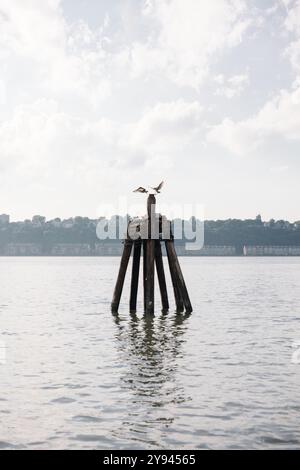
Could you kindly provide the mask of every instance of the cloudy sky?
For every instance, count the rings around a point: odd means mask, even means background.
[[[164,202],[204,203],[206,218],[254,217],[261,212],[263,219],[276,218],[299,220],[300,121],[300,0],[16,0],[0,0],[0,212],[9,213],[13,219],[24,219],[38,213],[51,217],[80,215],[99,216],[101,203],[116,202],[120,196],[129,195],[132,202],[144,197],[130,192],[137,185],[153,185],[163,179],[167,182],[162,197]]]

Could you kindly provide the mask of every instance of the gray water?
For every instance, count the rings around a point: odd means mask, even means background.
[[[300,364],[294,343],[298,341],[300,350],[300,258],[180,258],[194,308],[192,315],[175,314],[173,307],[168,315],[160,314],[159,297],[155,317],[145,318],[142,313],[128,315],[128,280],[125,286],[119,317],[110,314],[110,302],[119,262],[119,258],[0,258],[0,378],[0,448],[51,449],[69,448],[74,449],[96,448],[103,449],[183,449],[202,448],[223,449],[300,448]]]

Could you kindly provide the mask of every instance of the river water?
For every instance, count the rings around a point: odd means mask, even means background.
[[[0,258],[0,449],[83,449],[87,448],[112,449],[223,449],[300,448],[300,317],[300,258],[179,258],[195,311],[190,315],[175,314],[173,306],[168,315],[161,315],[158,295],[155,317],[144,317],[139,299],[140,314],[128,314],[129,281],[125,284],[119,316],[111,316],[110,303],[120,258],[59,258]]]

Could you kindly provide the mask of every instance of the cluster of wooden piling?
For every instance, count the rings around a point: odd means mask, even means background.
[[[171,224],[160,216],[155,215],[155,195],[148,195],[147,208],[147,217],[144,221],[140,221],[137,228],[137,222],[133,227],[129,224],[126,237],[124,241],[124,247],[117,280],[111,305],[111,309],[113,313],[117,313],[118,311],[128,264],[133,249],[133,255],[131,281],[130,298],[129,306],[130,312],[135,313],[137,309],[137,299],[140,265],[141,253],[143,250],[143,279],[144,301],[144,310],[146,314],[154,314],[154,286],[155,266],[157,274],[161,298],[162,310],[165,314],[169,309],[169,302],[162,255],[161,242],[165,243],[168,262],[173,286],[177,312],[192,312],[192,307],[187,290],[174,245],[174,238],[171,229]],[[153,223],[157,220],[157,224]]]

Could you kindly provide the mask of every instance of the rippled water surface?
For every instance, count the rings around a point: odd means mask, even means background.
[[[300,366],[297,362],[296,342],[300,342],[300,258],[180,258],[195,312],[188,316],[172,313],[161,315],[158,295],[156,317],[144,317],[141,311],[136,316],[128,313],[129,282],[125,285],[119,317],[110,314],[110,301],[119,263],[119,258],[0,258],[0,378],[0,448],[99,448],[103,449],[170,448],[300,448]]]

